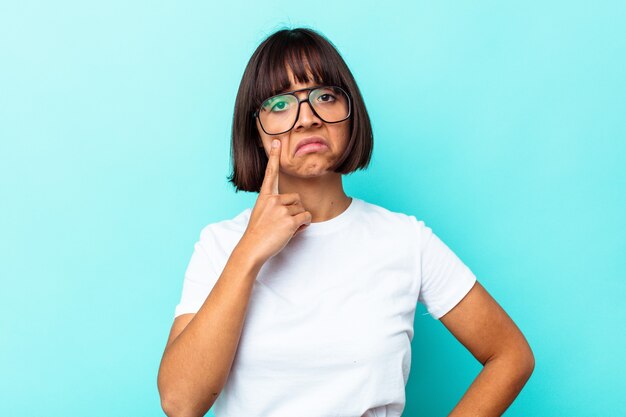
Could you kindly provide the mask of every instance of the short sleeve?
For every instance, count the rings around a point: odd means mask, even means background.
[[[202,229],[199,240],[195,243],[192,255],[184,275],[181,298],[175,309],[174,317],[187,313],[196,313],[200,308],[206,299],[219,277],[210,255],[211,254],[214,240],[213,233],[209,225]]]
[[[420,270],[421,278],[418,301],[424,304],[431,316],[438,320],[461,301],[474,285],[477,280],[474,274],[448,246],[422,221],[417,221],[415,217],[411,216],[413,220],[417,225],[419,234],[420,258]]]

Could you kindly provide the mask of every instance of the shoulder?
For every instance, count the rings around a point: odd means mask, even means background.
[[[200,241],[208,243],[213,243],[216,241],[229,241],[235,239],[238,241],[245,231],[248,224],[252,208],[246,208],[235,216],[233,218],[220,220],[209,223],[203,226],[200,232]]]
[[[403,227],[414,226],[418,221],[414,215],[408,214],[403,212],[397,211],[372,203],[360,199],[361,214],[371,221],[382,222],[394,226]]]
[[[399,244],[420,245],[424,237],[424,230],[423,221],[419,220],[415,215],[361,200],[356,221],[358,225],[366,226],[376,237],[376,239],[396,246]]]

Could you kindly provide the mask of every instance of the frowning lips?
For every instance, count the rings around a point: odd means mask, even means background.
[[[325,139],[320,136],[312,136],[303,139],[299,142],[298,143],[294,151],[294,155],[302,146],[313,143],[320,143],[325,145],[329,148],[328,143]]]

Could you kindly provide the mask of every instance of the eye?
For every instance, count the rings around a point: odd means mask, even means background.
[[[292,107],[293,101],[290,96],[279,96],[272,99],[268,100],[264,106],[265,109],[272,113],[279,113],[287,111]]]
[[[332,103],[338,100],[337,92],[334,88],[328,87],[323,87],[325,88],[320,88],[316,90],[313,94],[315,98],[315,102],[322,104]]]
[[[284,110],[287,106],[287,103],[283,101],[279,101],[272,106],[271,111],[280,111]]]
[[[336,98],[333,94],[327,93],[320,95],[318,99],[323,102],[331,102],[335,100],[336,100]]]

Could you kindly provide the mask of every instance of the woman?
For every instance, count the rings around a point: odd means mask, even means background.
[[[162,406],[168,416],[204,415],[213,405],[216,417],[265,416],[273,417],[340,416],[394,417],[402,415],[411,360],[411,343],[416,302],[422,302],[485,367],[451,415],[501,415],[522,388],[534,368],[533,354],[520,330],[477,281],[470,269],[417,217],[395,212],[345,194],[341,176],[368,166],[374,144],[367,110],[350,70],[331,42],[313,30],[300,28],[272,33],[255,51],[244,72],[235,104],[232,144],[234,174],[229,178],[238,190],[259,192],[255,205],[231,219],[209,224],[201,232],[185,274],[181,298],[159,370],[158,383]]]

